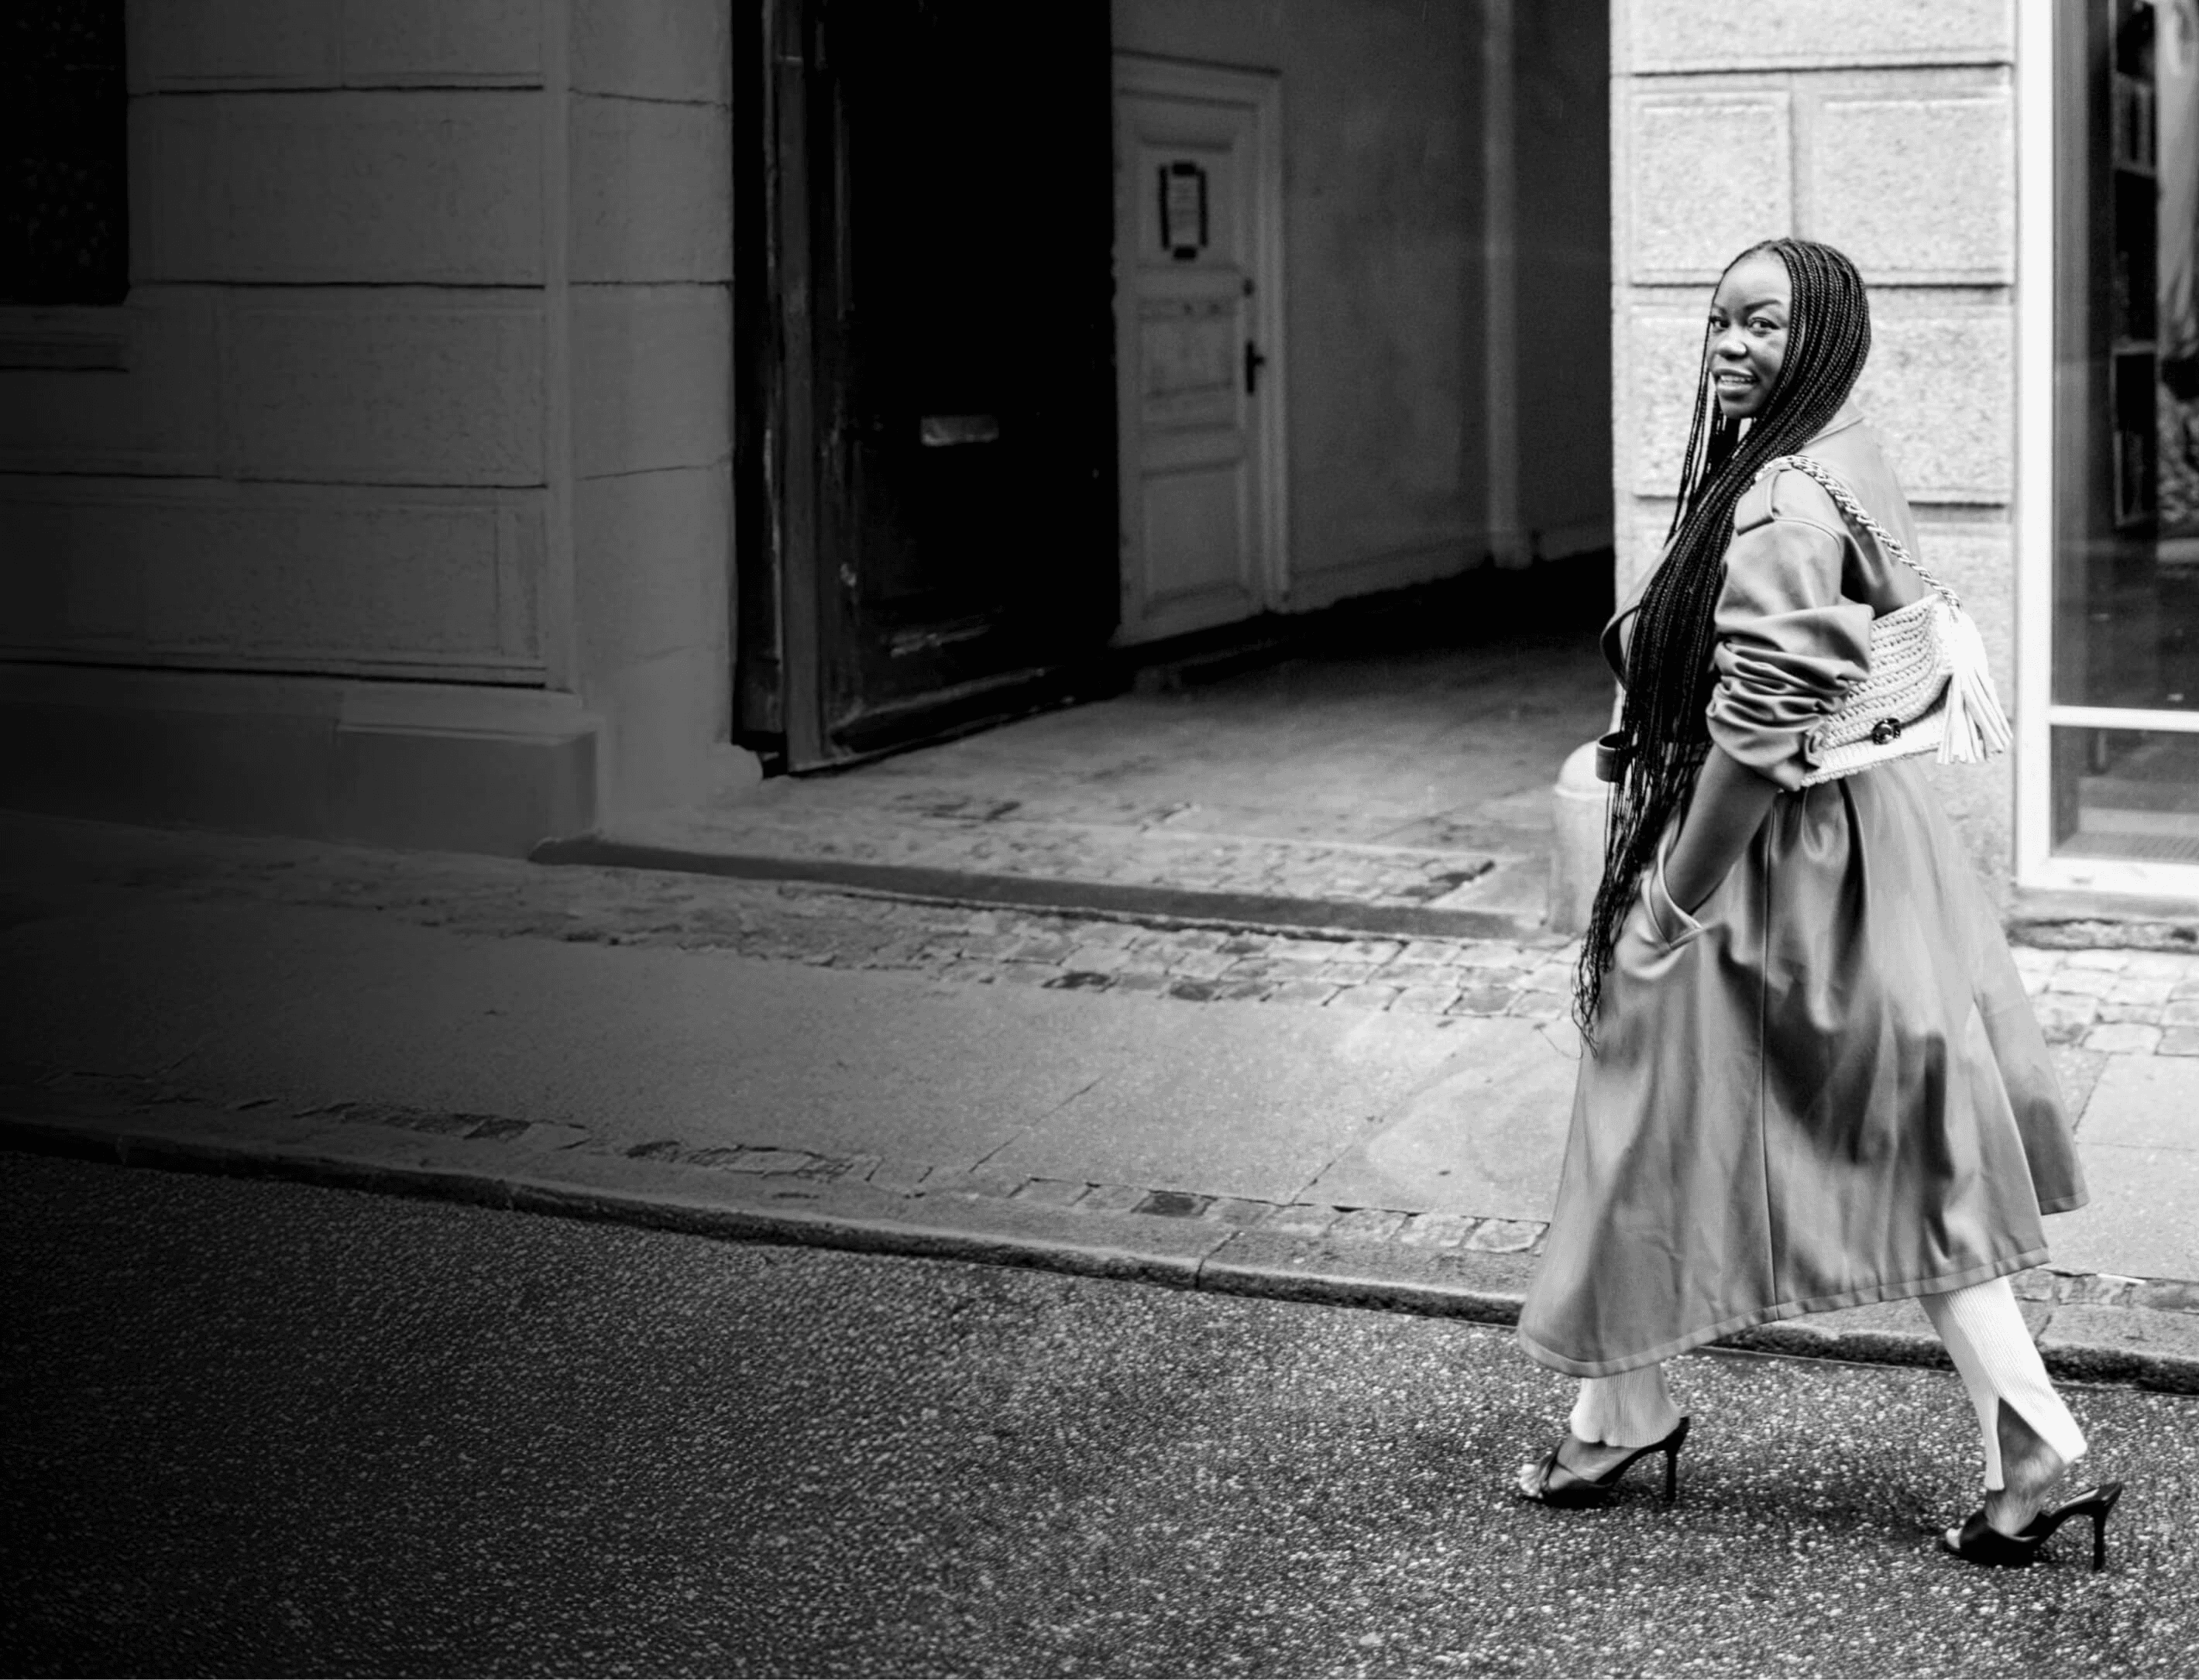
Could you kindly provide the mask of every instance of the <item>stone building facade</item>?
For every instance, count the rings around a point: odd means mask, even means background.
[[[1881,434],[1916,508],[1931,565],[1956,587],[1984,632],[2004,700],[2015,695],[2015,465],[2016,112],[2015,8],[2010,0],[1944,0],[1893,8],[1859,0],[1776,0],[1739,17],[1704,0],[1613,0],[1614,448],[1619,588],[1655,559],[1671,516],[1709,294],[1726,261],[1757,239],[1794,234],[1831,242],[1854,258],[1871,289],[1875,343],[1858,399]],[[2010,873],[2014,782],[2009,759],[1984,768],[1934,772],[1979,863],[2005,890]]]
[[[125,10],[131,288],[120,304],[0,310],[0,516],[6,530],[0,680],[10,802],[71,812],[510,852],[590,823],[604,808],[677,800],[755,767],[726,743],[731,227],[729,9],[680,0],[137,0]]]
[[[1726,260],[1757,238],[1797,231],[1848,249],[1873,285],[1877,343],[1860,394],[1913,494],[1929,554],[1980,621],[2021,735],[2012,758],[1940,778],[1975,856],[2005,901],[2199,907],[2199,0],[1768,0],[1740,14],[1704,0],[1114,0],[1102,10],[842,0],[83,0],[116,9],[127,38],[128,293],[118,301],[0,301],[0,699],[9,802],[52,810],[501,851],[752,784],[807,722],[812,762],[846,750],[823,692],[861,724],[866,673],[917,671],[967,720],[995,683],[1036,692],[1124,638],[1613,545],[1620,588],[1654,557],[1671,505],[1706,294]],[[1207,604],[1163,611],[1112,572],[1136,522],[1079,499],[1065,544],[1090,563],[1076,644],[972,663],[984,611],[863,625],[867,531],[907,544],[907,510],[1019,436],[1011,400],[866,390],[875,354],[832,273],[866,226],[845,199],[849,28],[880,15],[965,20],[965,42],[1073,16],[1044,46],[1099,167],[1052,186],[1053,142],[1002,149],[965,116],[921,131],[1016,160],[1004,175],[942,166],[957,227],[1010,242],[1043,211],[1078,258],[1056,336],[1100,370],[1087,474],[1128,478],[1105,429],[1147,396],[1179,416],[1227,408],[1239,347],[1198,333],[1244,322],[1242,431],[1273,464],[1258,554],[1192,583]],[[1272,266],[1243,278],[1274,303],[1224,309],[1205,219],[1216,139],[1160,128],[1162,210],[1199,225],[1155,254],[1166,354],[1104,346],[1144,184],[1123,174],[1127,89],[1156,111],[1205,77],[1242,119],[1244,213],[1259,195]],[[881,271],[938,275],[971,239],[925,243],[921,216]],[[1116,252],[1109,265],[1104,132],[1116,110]],[[1609,409],[1610,490],[1580,423]],[[914,491],[830,517],[899,473]],[[1196,535],[1228,499],[1178,521]]]

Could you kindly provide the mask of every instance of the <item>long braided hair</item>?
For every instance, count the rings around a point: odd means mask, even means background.
[[[1785,357],[1769,402],[1752,424],[1726,418],[1715,405],[1711,353],[1716,332],[1706,325],[1696,394],[1675,511],[1661,562],[1645,592],[1629,639],[1623,716],[1627,758],[1610,802],[1603,871],[1575,977],[1575,1019],[1591,1045],[1603,980],[1641,878],[1669,823],[1684,809],[1710,745],[1705,715],[1714,687],[1714,621],[1735,505],[1764,463],[1797,449],[1829,423],[1852,391],[1869,350],[1871,334],[1865,288],[1853,264],[1841,252],[1817,242],[1782,237],[1762,242],[1735,257],[1727,271],[1759,253],[1776,254],[1790,277],[1792,294]]]

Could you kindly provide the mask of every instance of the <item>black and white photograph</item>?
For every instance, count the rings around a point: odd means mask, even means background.
[[[0,32],[0,1675],[1874,1678],[2199,1676],[2199,0],[8,0]]]

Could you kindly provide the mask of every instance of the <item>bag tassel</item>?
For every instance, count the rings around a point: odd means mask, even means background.
[[[1945,615],[1951,670],[1945,704],[1945,727],[1937,756],[1940,763],[1980,763],[1991,754],[2008,750],[2013,733],[1992,681],[1981,635],[1968,615],[1951,607]]]

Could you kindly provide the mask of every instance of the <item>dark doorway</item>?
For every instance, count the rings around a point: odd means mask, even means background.
[[[1098,665],[1115,622],[1117,597],[1111,263],[1113,220],[1108,9],[1100,0],[767,0],[760,62],[746,67],[763,108],[746,134],[753,149],[750,230],[770,257],[743,291],[742,476],[751,509],[738,555],[738,735],[795,769],[822,767],[1026,710],[1069,692]]]

